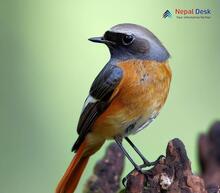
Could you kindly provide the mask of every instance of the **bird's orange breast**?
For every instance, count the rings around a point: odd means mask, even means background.
[[[92,131],[107,138],[111,138],[117,135],[125,135],[127,131],[125,130],[133,126],[134,131],[130,132],[134,132],[146,122],[153,116],[157,114],[165,102],[168,94],[171,78],[171,71],[167,62],[163,62],[136,60],[130,60],[122,62],[117,66],[122,67],[123,73],[123,77],[120,83],[114,92],[111,99],[111,103],[104,113],[98,118],[94,124]]]

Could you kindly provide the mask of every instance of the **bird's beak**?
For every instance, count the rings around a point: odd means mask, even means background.
[[[94,37],[87,39],[90,41],[97,43],[105,43],[105,41],[103,37],[102,36],[100,37]]]
[[[114,42],[107,40],[105,40],[102,36],[100,37],[93,37],[88,39],[88,40],[96,43],[100,43],[111,44],[116,44]]]

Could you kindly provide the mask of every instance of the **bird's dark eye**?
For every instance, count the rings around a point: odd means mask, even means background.
[[[135,38],[131,35],[125,35],[122,40],[122,42],[124,45],[128,45],[132,43],[134,39]]]

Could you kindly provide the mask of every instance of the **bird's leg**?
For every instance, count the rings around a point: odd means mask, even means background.
[[[162,157],[163,157],[165,156],[161,155],[157,158],[157,160],[153,162],[149,162],[143,155],[139,150],[132,142],[128,137],[125,137],[126,140],[131,146],[140,157],[143,161],[144,162],[143,165],[138,166],[141,168],[142,168],[156,165]]]
[[[128,142],[141,158],[143,160],[144,164],[140,165],[136,164],[122,145],[122,138],[120,137],[116,137],[114,138],[117,144],[124,154],[132,164],[134,166],[134,170],[133,170],[127,175],[122,180],[123,185],[126,186],[126,183],[129,175],[135,170],[143,174],[144,174],[142,170],[142,168],[149,166],[153,166],[154,165],[163,157],[165,157],[161,155],[157,160],[153,162],[149,162],[138,149],[131,141],[128,137],[125,137],[126,141]]]
[[[132,142],[128,137],[125,137],[125,139],[131,146],[140,157],[144,163],[144,165],[149,166],[151,166],[151,164],[143,155],[139,150]]]
[[[115,137],[115,140],[117,144],[124,154],[132,164],[134,166],[134,170],[133,170],[127,175],[122,180],[123,185],[126,187],[126,183],[129,175],[135,170],[136,170],[141,173],[143,174],[141,167],[142,166],[137,165],[134,161],[130,156],[127,151],[126,151],[122,145],[122,138],[118,137]]]
[[[142,173],[141,168],[140,166],[135,163],[133,159],[132,159],[128,153],[124,148],[122,145],[121,138],[119,137],[115,137],[115,141],[124,154],[134,167],[135,169],[136,170],[141,173]]]

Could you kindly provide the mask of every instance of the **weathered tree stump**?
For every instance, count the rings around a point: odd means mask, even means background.
[[[208,135],[202,134],[199,139],[199,157],[201,165],[202,173],[200,176],[193,174],[191,168],[191,164],[186,152],[184,144],[178,139],[173,139],[168,143],[166,151],[166,156],[159,161],[155,166],[143,172],[142,174],[134,170],[128,177],[125,188],[120,192],[129,193],[220,193],[220,122],[216,122],[211,128]],[[96,164],[93,176],[90,177],[85,187],[84,193],[114,193],[119,192],[121,177],[124,165],[124,156],[123,154],[116,144],[111,144],[107,149],[106,154],[103,159]]]
[[[207,193],[204,183],[203,179],[198,176],[194,175],[191,170],[191,165],[189,160],[183,143],[178,139],[174,139],[169,142],[167,147],[166,154],[165,158],[161,159],[159,163],[155,165],[152,169],[147,170],[144,175],[142,174],[138,174],[145,179],[141,190],[137,191],[135,190],[140,187],[135,188],[130,185],[134,175],[137,176],[136,172],[132,173],[128,179],[126,190],[125,192],[128,193],[165,193],[163,192],[170,193]]]

